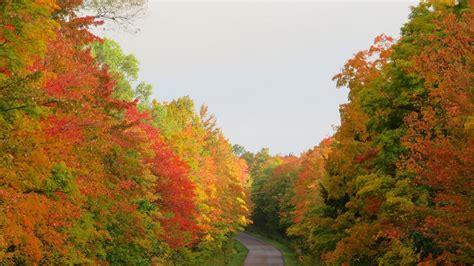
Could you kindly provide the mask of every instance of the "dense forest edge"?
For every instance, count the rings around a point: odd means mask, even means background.
[[[472,265],[474,261],[474,130],[473,19],[471,5],[464,1],[424,1],[412,9],[409,20],[401,29],[401,37],[396,40],[383,34],[375,38],[373,45],[366,50],[356,53],[333,78],[338,86],[349,88],[349,102],[340,106],[341,123],[335,134],[300,156],[271,156],[266,148],[255,154],[242,150],[241,157],[247,161],[252,181],[253,223],[249,228],[292,248],[300,264],[311,265]]]
[[[217,259],[216,254],[233,254],[234,235],[249,223],[249,179],[244,161],[233,154],[231,145],[216,126],[215,119],[203,105],[198,113],[191,98],[185,97],[169,102],[160,102],[151,99],[152,85],[137,80],[139,65],[136,57],[123,53],[119,45],[112,40],[102,39],[92,34],[91,28],[100,27],[104,22],[127,26],[133,14],[143,8],[141,1],[12,1],[0,3],[0,252],[0,264],[33,264],[64,265],[68,264],[179,265],[202,265]]]
[[[271,242],[282,252],[288,265],[474,265],[474,136],[473,13],[469,1],[439,0],[423,1],[414,8],[398,39],[382,34],[376,37],[372,46],[355,54],[333,78],[339,88],[349,90],[348,102],[340,106],[341,123],[334,135],[299,156],[271,155],[268,149],[253,153],[227,139],[205,105],[198,110],[189,96],[163,103],[152,98],[152,86],[138,79],[139,61],[132,55],[124,53],[117,42],[96,36],[92,31],[106,23],[126,28],[133,27],[132,19],[146,9],[146,1],[56,0],[6,0],[0,2],[0,265],[66,264],[133,265],[241,265],[248,251],[234,239],[238,232],[246,230]]]

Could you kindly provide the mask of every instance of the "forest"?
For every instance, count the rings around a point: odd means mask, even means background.
[[[375,38],[372,46],[355,54],[333,78],[339,88],[349,90],[348,102],[340,106],[341,122],[334,134],[300,155],[271,155],[267,148],[253,154],[226,138],[206,105],[198,108],[188,95],[168,102],[152,99],[152,84],[138,80],[139,62],[133,55],[124,53],[116,41],[95,35],[93,29],[108,23],[128,24],[128,16],[142,9],[146,1],[54,0],[2,0],[0,4],[0,265],[217,265],[216,254],[232,255],[234,238],[241,230],[255,230],[288,243],[302,265],[474,265],[474,55],[473,51],[474,35],[472,4],[467,1],[439,0],[422,1],[412,11],[398,39],[382,34]]]

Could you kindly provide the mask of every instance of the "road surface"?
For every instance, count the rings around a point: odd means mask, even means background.
[[[244,263],[244,266],[283,266],[284,264],[281,252],[269,244],[263,242],[249,235],[241,232],[237,238],[249,251]]]

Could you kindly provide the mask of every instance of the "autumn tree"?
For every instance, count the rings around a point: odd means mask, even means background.
[[[202,126],[194,128],[200,134],[191,134],[192,142],[198,142],[208,152],[205,158],[199,153],[183,153],[173,145],[181,142],[178,133],[168,140],[169,132],[161,129],[172,128],[177,132],[183,129],[173,125],[180,125],[179,117],[157,118],[151,104],[151,86],[144,83],[135,86],[139,64],[133,56],[124,54],[115,42],[98,38],[89,29],[104,23],[95,17],[80,15],[82,1],[5,1],[0,4],[1,11],[0,60],[0,176],[0,262],[6,264],[167,264],[182,250],[190,251],[202,243],[204,249],[210,236],[222,235],[221,242],[226,241],[247,222],[246,165],[233,155],[229,144],[203,111]],[[202,202],[213,206],[218,215],[203,219]],[[213,190],[209,200],[203,201],[208,184]],[[212,178],[199,178],[198,173],[208,172]],[[229,198],[221,199],[217,196],[228,194]],[[208,245],[209,253],[217,249]],[[213,226],[204,229],[205,223]],[[107,4],[96,0],[95,4]]]
[[[468,265],[473,263],[472,198],[473,155],[472,130],[473,96],[472,91],[472,11],[466,1],[426,1],[413,8],[409,22],[403,26],[399,41],[384,35],[378,36],[370,48],[355,54],[334,78],[338,86],[349,88],[349,102],[340,106],[341,125],[330,140],[300,156],[300,168],[293,190],[293,223],[286,233],[296,237],[297,244],[305,254],[302,258],[309,263],[319,260],[329,264],[380,265],[444,264]],[[277,206],[284,196],[267,201],[263,200],[261,187],[272,187],[272,173],[262,176],[255,172],[253,192],[257,211],[264,213],[264,206]],[[284,173],[289,174],[292,170],[286,169]]]
[[[472,214],[472,197],[469,193],[472,173],[472,136],[469,122],[472,115],[472,102],[471,45],[472,31],[469,25],[472,14],[465,2],[455,3],[438,1],[422,2],[412,13],[409,21],[402,29],[401,38],[396,42],[382,34],[368,50],[357,53],[344,67],[341,73],[335,76],[338,86],[346,86],[350,89],[349,102],[341,107],[341,125],[336,133],[325,168],[327,178],[323,178],[320,184],[320,209],[304,219],[316,230],[306,241],[309,252],[329,263],[340,264],[410,264],[435,261],[439,263],[469,264],[473,261],[469,251],[472,244],[472,231],[469,225]],[[299,222],[289,232],[298,234]]]
[[[201,261],[213,255],[211,251],[218,250],[239,230],[249,223],[248,217],[249,211],[247,206],[249,202],[247,171],[246,163],[233,154],[231,146],[216,126],[215,118],[207,113],[207,107],[203,106],[198,114],[196,113],[194,103],[188,96],[173,101],[161,103],[154,101],[152,105],[153,122],[162,132],[165,140],[172,148],[174,152],[182,158],[190,167],[190,178],[196,186],[196,201],[199,211],[197,219],[199,227],[199,241],[197,245],[198,249],[193,260]]]

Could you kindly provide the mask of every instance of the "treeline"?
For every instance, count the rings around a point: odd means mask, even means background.
[[[109,13],[101,1],[87,1],[85,7],[81,1],[27,0],[7,0],[0,2],[0,265],[12,265],[121,264],[126,265],[203,264],[222,252],[237,230],[248,224],[248,176],[245,161],[235,156],[230,145],[204,107],[196,114],[193,101],[187,97],[166,103],[151,100],[151,85],[137,82],[138,62],[133,56],[123,54],[116,42],[101,39],[91,33],[90,28],[104,23],[95,16],[80,16],[83,10],[98,9],[104,18],[112,19],[123,8],[127,8],[126,1],[116,1]],[[129,1],[133,5],[141,1]]]
[[[265,149],[256,154],[244,153],[243,157],[248,161],[253,180],[252,197],[254,204],[253,219],[257,227],[270,233],[275,232],[292,242],[302,261],[309,264],[324,263],[330,265],[472,265],[474,261],[474,130],[473,17],[471,7],[464,1],[424,1],[412,10],[409,20],[401,29],[401,36],[397,41],[385,35],[380,35],[369,49],[356,53],[334,78],[338,87],[349,87],[349,102],[340,106],[341,124],[335,135],[298,157],[269,156]]]

